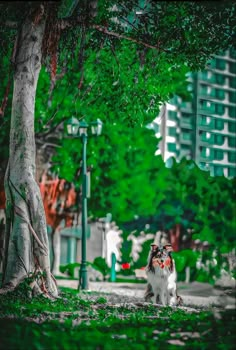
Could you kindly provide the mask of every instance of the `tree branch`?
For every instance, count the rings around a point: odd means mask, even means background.
[[[9,20],[5,22],[5,26],[8,28],[15,29],[18,27],[18,23],[13,21],[11,21]]]
[[[105,34],[115,37],[119,39],[124,39],[141,45],[149,48],[159,50],[159,45],[152,45],[141,40],[136,39],[128,36],[111,31],[110,31],[106,28],[99,25],[92,25],[91,27]],[[164,50],[164,49],[162,50],[168,52],[168,50]]]
[[[49,135],[53,134],[57,129],[58,128],[66,121],[68,117],[64,117],[57,125],[47,131],[48,132],[43,133],[37,132],[39,133],[35,133],[36,137],[38,138],[42,137],[45,138]]]
[[[62,146],[54,143],[48,142],[43,141],[45,140],[41,140],[37,139],[36,142],[37,143],[43,145],[39,148],[42,149],[43,149],[47,147],[60,148],[62,148]]]

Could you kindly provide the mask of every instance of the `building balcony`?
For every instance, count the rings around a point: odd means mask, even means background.
[[[186,139],[186,137],[185,139],[181,133],[180,135],[180,139],[179,140],[181,144],[191,145],[192,143],[192,142],[191,138]]]
[[[213,139],[207,139],[209,140],[199,138],[197,141],[197,144],[200,146],[208,147],[212,147],[213,143]]]
[[[191,129],[189,130],[193,129],[193,127],[192,122],[184,119],[180,118],[180,126],[184,128]]]
[[[219,165],[225,167],[232,165],[232,163],[229,163],[227,159],[227,156],[226,158],[222,160],[218,160],[214,159],[212,162],[212,164],[217,165],[215,166]]]
[[[198,158],[198,162],[199,162],[211,163],[212,162],[212,158],[209,156],[205,156],[201,154],[200,154]]]
[[[197,127],[199,131],[213,131],[211,130],[215,129],[215,125],[213,120],[211,119],[210,123],[208,124],[198,123]]]
[[[236,148],[229,145],[229,141],[227,136],[226,136],[223,144],[222,145],[212,144],[211,146],[214,150],[216,147],[216,149],[218,148],[226,151],[235,150],[236,152]]]

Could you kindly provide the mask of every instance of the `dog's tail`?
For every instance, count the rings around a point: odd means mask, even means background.
[[[177,300],[177,304],[178,306],[182,306],[183,304],[183,300],[181,296],[177,295],[176,296]]]

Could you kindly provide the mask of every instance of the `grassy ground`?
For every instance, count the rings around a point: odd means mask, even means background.
[[[68,350],[78,349],[82,350],[103,349],[111,350],[116,349],[133,349],[137,350],[156,349],[235,349],[235,310],[196,310],[165,307],[158,307],[145,303],[118,303],[111,302],[111,295],[99,293],[79,293],[74,290],[61,288],[60,299],[52,302],[42,297],[27,299],[25,291],[20,290],[12,295],[0,296],[0,349],[14,349],[18,350],[25,349],[47,349],[51,350],[58,349]]]

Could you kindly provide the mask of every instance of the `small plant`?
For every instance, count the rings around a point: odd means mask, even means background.
[[[93,268],[101,272],[103,276],[103,280],[105,281],[108,274],[109,274],[110,270],[110,269],[106,262],[105,258],[99,257],[97,257],[97,259],[96,257],[91,265]]]
[[[78,276],[75,276],[75,269],[80,268],[81,264],[79,263],[71,263],[69,264],[60,266],[60,272],[64,273],[68,273],[69,276],[73,278],[78,278]]]
[[[99,297],[96,301],[96,303],[101,304],[106,304],[107,303],[107,299],[103,297]]]

